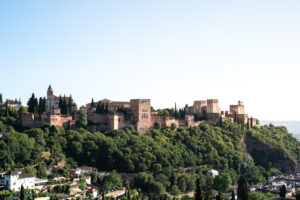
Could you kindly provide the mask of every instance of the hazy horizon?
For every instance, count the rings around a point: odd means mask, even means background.
[[[192,105],[194,100],[219,99],[221,110],[228,110],[230,104],[237,104],[238,100],[243,100],[248,115],[263,120],[300,120],[299,92],[300,78],[299,60],[300,46],[300,2],[295,0],[286,2],[269,0],[245,2],[237,1],[179,1],[175,0],[157,1],[91,1],[87,2],[77,1],[39,1],[0,1],[0,68],[1,72],[0,89],[4,99],[21,98],[24,106],[33,91],[38,97],[46,95],[47,87],[51,84],[55,95],[72,95],[79,107],[89,103],[93,97],[95,101],[105,98],[118,101],[127,101],[133,98],[150,98],[152,106],[159,108],[174,107],[175,101],[178,107],[182,107],[186,104]]]

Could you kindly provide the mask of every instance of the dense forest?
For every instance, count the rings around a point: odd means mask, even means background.
[[[281,153],[277,156],[297,162],[300,158],[299,143],[284,127],[277,127],[273,126],[248,129],[244,125],[226,121],[222,123],[218,122],[214,126],[203,123],[196,127],[188,127],[178,128],[174,126],[167,128],[163,128],[158,124],[147,134],[141,135],[131,126],[122,130],[118,130],[102,133],[98,132],[92,133],[83,128],[79,128],[75,130],[66,130],[60,127],[48,126],[41,128],[22,130],[16,123],[25,107],[17,111],[12,109],[0,110],[0,131],[2,135],[0,142],[0,172],[15,168],[22,168],[25,172],[34,174],[40,177],[47,177],[46,169],[52,168],[54,173],[68,175],[68,169],[84,165],[95,167],[100,170],[109,171],[115,170],[120,173],[138,173],[134,181],[135,187],[160,191],[165,190],[173,194],[183,191],[189,191],[195,189],[195,174],[204,174],[210,169],[218,169],[221,173],[219,183],[235,184],[242,173],[250,184],[266,180],[268,176],[281,173],[281,168],[275,161],[269,160],[265,162],[254,156],[245,149],[243,140],[245,136],[250,135],[255,138],[261,143]],[[227,186],[215,184],[212,186],[220,191],[224,190]],[[208,180],[202,180],[203,185]]]

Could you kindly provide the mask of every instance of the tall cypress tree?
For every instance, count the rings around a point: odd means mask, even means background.
[[[175,101],[175,105],[174,114],[175,119],[178,119],[179,117],[178,110],[177,109],[177,105]]]
[[[6,117],[9,117],[9,110],[8,106],[8,102],[7,99],[5,105],[6,109],[6,113],[5,111],[6,114]]]
[[[69,114],[69,110],[67,102],[65,95],[62,101],[62,105],[61,112],[63,114]]]
[[[33,92],[32,95],[29,99],[27,103],[28,108],[28,112],[31,112],[32,114],[33,110],[33,100],[35,97]]]
[[[23,185],[21,185],[20,196],[20,200],[24,200],[25,198],[24,189]]]
[[[177,177],[175,173],[173,167],[172,170],[170,180],[171,186],[172,186],[177,184]]]
[[[39,98],[38,111],[38,112],[40,116],[43,112],[43,101],[42,97]]]
[[[87,124],[88,124],[86,111],[84,109],[80,109],[79,124],[79,126],[83,128],[87,126]]]
[[[222,129],[223,128],[223,124],[222,117],[221,115],[219,118],[219,125]]]
[[[30,112],[36,114],[37,114],[38,110],[38,102],[37,97],[36,99],[34,93],[32,93],[32,95],[27,104],[28,106],[28,112]]]
[[[285,185],[282,185],[280,188],[280,197],[285,198],[286,196],[287,190]]]
[[[102,103],[101,106],[101,113],[104,114],[105,112],[105,103]]]
[[[97,115],[98,114],[101,114],[102,105],[100,101],[97,103],[96,110]]]
[[[238,182],[238,199],[243,200],[249,200],[248,188],[248,184],[246,178],[243,176],[241,176]]]
[[[36,97],[34,100],[34,114],[37,114],[38,112],[38,107],[39,103],[38,105],[38,100]]]
[[[235,200],[235,196],[234,189],[231,194],[231,200]]]
[[[107,114],[109,110],[109,106],[107,102],[105,105],[105,113]]]
[[[127,200],[131,200],[131,191],[129,183],[127,181],[126,186],[126,194]]]
[[[44,96],[42,103],[42,111],[45,112],[46,110],[46,98]]]
[[[32,200],[35,200],[35,192],[33,188],[32,193]]]
[[[61,95],[59,97],[59,107],[62,111],[62,103],[63,103]]]
[[[212,183],[210,179],[207,179],[206,184],[205,193],[204,200],[212,200],[213,199],[212,190]]]
[[[200,178],[197,178],[196,184],[195,199],[196,200],[203,200],[204,198],[203,199],[203,194],[202,187],[200,183]]]
[[[0,104],[2,104],[3,103],[2,94],[0,92]]]
[[[91,106],[90,108],[93,108],[95,106],[94,99],[92,97]]]
[[[72,114],[73,102],[72,95],[70,95],[68,103],[68,108],[69,114]]]

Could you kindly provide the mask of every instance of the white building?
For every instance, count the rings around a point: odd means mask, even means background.
[[[213,169],[209,171],[208,170],[207,175],[212,177],[213,179],[214,177],[219,175],[219,172],[216,170]]]
[[[284,185],[287,187],[287,183],[286,185],[285,181],[273,181],[272,184],[273,187],[278,187]]]
[[[22,184],[24,188],[25,189],[33,189],[35,186],[35,178],[33,175],[29,174],[22,174],[22,172],[17,170],[16,170],[9,172],[0,174],[0,185],[4,185],[6,186],[8,190],[15,191],[20,191]]]
[[[88,167],[79,167],[75,169],[71,169],[69,170],[70,174],[74,176],[75,177],[79,177],[81,175],[85,174],[89,174],[93,172],[97,172],[97,169],[96,168]]]
[[[50,84],[47,91],[46,106],[47,111],[50,111],[57,109],[55,110],[59,109],[59,99],[60,97],[54,95],[53,90],[51,86]],[[62,100],[65,98],[66,101],[69,102],[69,97],[62,97],[61,96]]]
[[[7,107],[14,108],[18,110],[22,105],[20,101],[16,100],[12,100],[8,99],[4,102],[0,103],[0,108],[2,108],[6,107],[7,104]]]

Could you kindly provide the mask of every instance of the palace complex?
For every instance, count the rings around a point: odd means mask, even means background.
[[[149,132],[157,121],[160,123],[162,127],[170,127],[173,123],[178,127],[188,126],[189,127],[198,125],[201,123],[206,122],[211,124],[216,122],[229,120],[244,124],[256,125],[256,119],[247,117],[249,115],[244,113],[244,104],[239,100],[237,105],[230,105],[229,111],[221,111],[219,107],[219,103],[218,99],[211,99],[195,101],[194,102],[193,106],[186,106],[184,110],[184,117],[178,118],[160,114],[160,113],[152,108],[150,99],[132,99],[128,102],[118,101],[112,101],[108,99],[103,99],[97,102],[88,103],[85,107],[79,108],[85,110],[87,114],[88,125],[87,128],[91,131],[109,131],[128,127],[133,125],[137,131],[143,134]],[[69,112],[71,114],[62,114],[59,103],[61,96],[60,98],[54,95],[50,85],[47,91],[46,107],[46,111],[42,113],[39,119],[35,119],[34,114],[29,112],[23,113],[21,125],[24,127],[32,128],[41,127],[47,125],[61,126],[67,128],[75,128],[80,116],[80,112],[75,108]],[[70,100],[66,97],[64,97],[66,101]],[[98,110],[99,107],[103,109]]]

